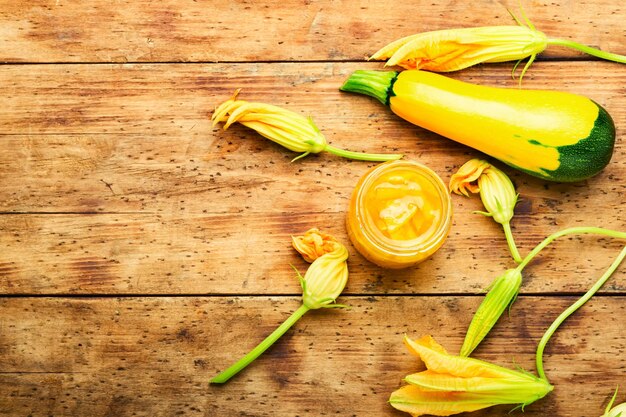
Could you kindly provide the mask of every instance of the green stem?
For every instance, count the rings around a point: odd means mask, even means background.
[[[515,262],[519,263],[523,262],[514,240],[509,221],[501,226],[503,226],[507,242],[510,252]]]
[[[392,87],[398,75],[397,71],[380,71],[358,70],[351,74],[340,89],[342,91],[353,92],[368,95],[377,99],[384,105],[389,105],[389,98],[393,93]]]
[[[578,300],[557,317],[557,318],[544,334],[538,345],[536,353],[536,366],[539,377],[548,382],[549,382],[545,374],[543,366],[543,353],[546,345],[559,326],[572,314],[589,300],[603,285],[606,281],[614,272],[626,256],[626,247],[624,247],[616,259],[609,268],[595,284]]]
[[[356,152],[340,149],[330,145],[326,145],[325,150],[333,154],[350,159],[365,161],[381,161],[379,162],[401,159],[403,156],[403,154],[384,154],[364,153]]]
[[[573,41],[561,39],[554,39],[550,38],[547,42],[548,44],[568,47],[602,59],[620,63],[626,63],[626,56],[608,52],[604,51],[578,43]]]
[[[626,239],[626,233],[597,227],[574,227],[572,228],[567,228],[552,234],[545,239],[532,250],[523,260],[516,269],[521,272],[526,265],[543,249],[553,241],[560,237],[571,234],[596,234],[608,236],[616,238]]]
[[[274,343],[310,309],[303,304],[273,332],[260,343],[252,350],[238,361],[209,381],[210,383],[221,384],[226,382],[244,368],[257,358],[264,352]]]

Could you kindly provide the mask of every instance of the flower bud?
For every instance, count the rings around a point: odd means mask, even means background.
[[[509,269],[501,276],[495,279],[483,301],[477,310],[468,329],[465,339],[460,352],[461,357],[468,357],[486,336],[498,320],[507,307],[513,303],[519,291],[522,280],[521,272],[516,269]]]
[[[225,122],[224,131],[236,122],[254,130],[261,135],[274,142],[290,150],[302,153],[294,161],[311,153],[319,153],[325,150],[336,155],[357,160],[380,161],[395,160],[401,158],[402,154],[376,154],[355,152],[337,148],[327,143],[326,139],[314,123],[312,119],[274,105],[255,102],[250,102],[236,99],[241,89],[237,89],[231,99],[225,101],[216,108],[211,118],[214,127],[220,122]]]
[[[501,224],[509,223],[513,216],[514,210],[518,197],[512,182],[506,174],[484,160],[472,159],[464,164],[451,178],[450,183],[450,188],[452,192],[469,196],[468,191],[474,193],[479,193],[484,206],[488,211],[485,213],[481,213],[492,217],[497,222]]]
[[[479,193],[484,206],[488,212],[477,212],[490,217],[503,226],[509,249],[514,260],[519,264],[522,260],[514,241],[510,225],[510,221],[513,216],[518,197],[512,182],[505,173],[485,161],[477,159],[472,159],[467,162],[451,177],[449,187],[452,192],[469,196],[468,192]]]
[[[481,199],[490,216],[498,223],[502,224],[509,223],[514,213],[514,209],[517,202],[518,196],[512,183],[508,176],[498,169],[492,166],[484,170],[482,175],[478,179],[478,183]]]
[[[295,249],[302,254],[305,260],[312,263],[303,277],[298,273],[303,291],[303,304],[310,309],[318,309],[324,307],[333,307],[337,306],[334,302],[344,289],[348,278],[348,270],[346,262],[348,255],[347,249],[332,236],[321,232],[317,229],[311,229],[302,236],[292,237],[292,243]]]
[[[277,106],[263,103],[250,102],[236,99],[241,89],[237,89],[232,98],[217,107],[212,117],[213,127],[219,122],[225,122],[224,131],[234,123],[238,122],[256,131],[268,139],[292,151],[308,153],[319,153],[327,147],[327,141],[311,119]]]

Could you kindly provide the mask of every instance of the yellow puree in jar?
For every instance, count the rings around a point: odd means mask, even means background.
[[[370,218],[378,231],[388,238],[403,241],[414,240],[420,237],[427,238],[432,235],[441,218],[441,206],[439,194],[431,182],[424,181],[423,175],[411,170],[403,169],[383,174],[374,181],[369,192],[364,197],[364,206],[366,213]]]
[[[348,234],[355,248],[368,260],[384,268],[406,268],[422,262],[440,248],[445,240],[451,224],[451,201],[446,187],[442,180],[430,168],[415,162],[402,160],[387,162],[374,167],[359,180],[352,195],[346,223]]]

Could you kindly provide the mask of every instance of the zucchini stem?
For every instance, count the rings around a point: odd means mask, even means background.
[[[597,234],[622,239],[626,239],[626,233],[597,227],[572,227],[554,233],[546,238],[531,251],[521,262],[516,269],[521,272],[526,265],[543,249],[556,239],[571,234]]]
[[[626,256],[626,247],[624,247],[616,259],[602,276],[582,297],[560,314],[543,335],[538,345],[536,353],[536,366],[539,377],[549,383],[543,367],[543,354],[546,345],[559,326],[572,314],[589,300],[603,285],[614,272]]]
[[[387,161],[396,160],[402,158],[404,154],[385,154],[363,153],[350,151],[337,148],[328,144],[324,149],[324,150],[329,152],[335,155],[351,159],[365,161]]]
[[[342,91],[359,93],[370,96],[375,98],[385,105],[389,105],[389,97],[393,95],[392,87],[398,75],[397,71],[380,71],[358,70],[353,72],[340,89]]]
[[[514,260],[518,264],[522,262],[521,256],[518,250],[513,237],[510,225],[510,222],[505,222],[507,223],[502,224],[509,249],[510,252]]]
[[[222,384],[226,382],[244,368],[257,358],[271,346],[309,310],[309,308],[303,304],[299,308],[276,329],[252,350],[238,361],[222,372],[210,380],[210,383],[215,384]]]
[[[546,331],[539,342],[536,353],[536,366],[539,377],[548,382],[543,366],[543,353],[546,345],[554,333],[563,322],[572,314],[589,300],[602,286],[614,272],[626,256],[626,246],[617,257],[617,258],[609,268],[602,276],[581,298],[560,314],[557,318]],[[626,239],[626,233],[597,227],[572,227],[554,233],[547,237],[530,252],[516,268],[520,273],[526,265],[542,250],[557,238],[573,234],[597,234],[622,239]]]
[[[568,47],[602,59],[620,63],[626,63],[626,56],[604,51],[582,44],[573,41],[562,39],[553,39],[551,38],[547,40],[547,44]]]

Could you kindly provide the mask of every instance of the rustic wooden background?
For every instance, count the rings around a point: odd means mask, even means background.
[[[381,68],[382,64],[365,62],[365,57],[392,40],[416,32],[462,26],[512,24],[505,7],[517,10],[518,1],[375,2],[371,1],[257,1],[1,0],[0,11],[0,414],[14,416],[402,416],[385,402],[406,374],[416,371],[416,363],[402,345],[402,333],[417,337],[430,332],[452,352],[458,352],[467,326],[489,282],[512,264],[499,225],[471,212],[481,208],[480,200],[454,197],[455,222],[446,245],[418,268],[387,272],[368,263],[350,246],[343,226],[349,196],[359,177],[373,165],[321,154],[290,163],[294,155],[237,125],[225,132],[210,125],[208,118],[214,106],[241,86],[243,99],[273,103],[312,116],[332,144],[349,149],[376,152],[400,152],[433,168],[446,182],[458,166],[479,153],[405,123],[372,99],[338,92],[341,83],[354,69]],[[599,176],[577,184],[547,183],[507,169],[522,196],[512,226],[523,254],[550,233],[569,226],[590,225],[625,230],[626,154],[626,68],[553,47],[527,73],[523,87],[564,90],[587,95],[607,108],[617,124],[618,141],[612,162]],[[526,408],[525,416],[599,416],[617,384],[626,385],[626,275],[622,266],[599,294],[564,324],[546,350],[545,364],[555,392]],[[504,365],[534,370],[534,346],[551,321],[591,285],[616,256],[624,242],[587,236],[559,241],[526,269],[521,297],[474,356]],[[290,236],[317,225],[348,244],[350,281],[341,300],[351,309],[310,312],[268,352],[225,386],[208,386],[209,379],[255,345],[299,306],[299,285],[289,264],[305,271],[306,265],[290,247]],[[620,0],[562,1],[524,1],[525,11],[537,27],[547,33],[626,55],[626,10]],[[510,64],[480,66],[451,75],[471,82],[515,88]],[[506,405],[472,415],[501,416],[511,409]]]

